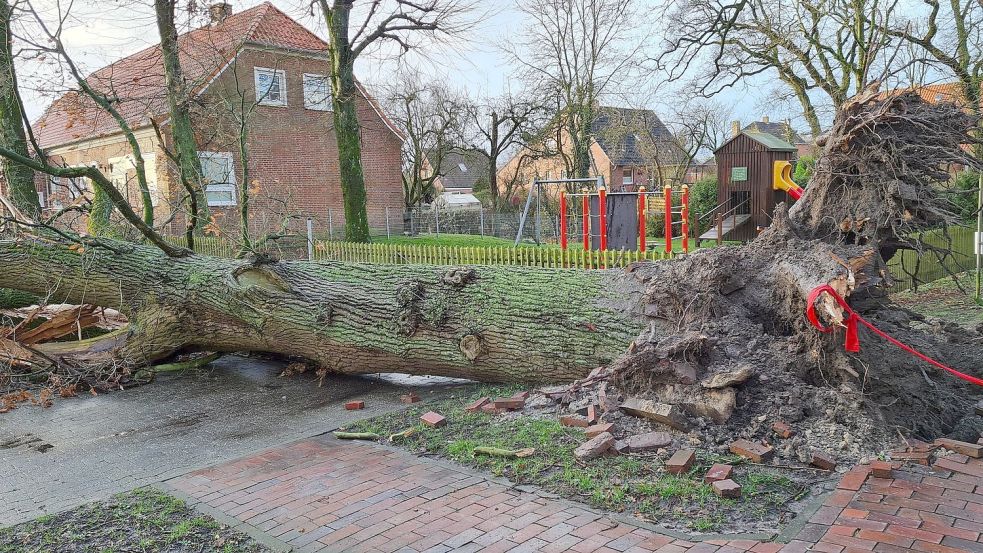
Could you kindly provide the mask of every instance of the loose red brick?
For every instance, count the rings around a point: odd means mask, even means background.
[[[586,428],[590,426],[586,418],[574,415],[564,415],[560,417],[560,421],[561,425],[569,427],[577,427]]]
[[[677,475],[682,474],[690,470],[695,460],[695,451],[690,449],[683,449],[675,452],[666,463],[666,468],[669,473]]]
[[[405,395],[400,396],[401,402],[405,404],[410,404],[415,403],[421,401],[420,397],[414,393],[410,393]]]
[[[600,456],[611,449],[615,442],[615,437],[611,434],[606,432],[598,435],[577,447],[574,452],[574,456],[581,461],[588,461]]]
[[[983,457],[983,445],[942,438],[940,438],[935,440],[935,444],[955,452],[961,454],[974,458],[979,458]]]
[[[526,400],[519,398],[497,398],[494,402],[496,409],[517,410],[521,410],[524,406]]]
[[[793,436],[794,432],[790,425],[782,421],[778,421],[773,424],[772,429],[778,436],[784,439],[787,439]]]
[[[484,406],[489,404],[491,400],[489,397],[482,397],[466,407],[464,411],[471,412],[477,412],[481,410]]]
[[[345,403],[345,410],[358,410],[363,409],[365,405],[363,401],[352,401]]]
[[[748,441],[749,440],[740,439],[730,444],[729,449],[733,453],[757,463],[761,463],[770,459],[773,455],[773,448],[766,446],[762,444]]]
[[[810,464],[824,470],[830,471],[834,470],[837,465],[836,460],[830,455],[824,452],[814,451],[812,457]]]
[[[521,391],[514,394],[512,398],[521,399],[524,401],[529,399],[528,398],[530,397],[530,393],[527,391]]]
[[[730,479],[724,479],[712,483],[712,487],[715,494],[723,498],[736,499],[741,498],[741,486],[732,480]]]
[[[587,412],[586,417],[588,421],[591,425],[596,425],[599,419],[598,414],[598,406],[592,404],[587,407]]]
[[[870,463],[871,473],[875,478],[881,478],[888,479],[892,478],[893,467],[890,462],[878,460]]]
[[[672,437],[669,433],[663,432],[653,432],[644,434],[632,436],[627,439],[629,448],[633,452],[639,452],[652,451],[669,447],[672,443]]]
[[[436,428],[442,427],[446,425],[446,418],[436,412],[430,411],[421,416],[421,420],[425,425],[430,426]]]
[[[590,426],[585,431],[588,438],[592,438],[602,433],[606,432],[610,433],[614,427],[613,423],[606,423],[604,424],[598,424]]]
[[[498,414],[504,412],[504,410],[495,407],[494,403],[487,403],[480,408],[481,412],[487,414]]]
[[[704,482],[708,484],[724,480],[729,480],[732,474],[733,466],[725,464],[713,464],[704,476]]]

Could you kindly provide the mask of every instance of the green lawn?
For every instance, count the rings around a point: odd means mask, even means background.
[[[975,290],[975,273],[971,271],[956,275],[957,278],[947,277],[919,286],[917,292],[910,290],[894,294],[894,300],[903,306],[923,315],[951,321],[971,329],[983,323],[983,306],[977,305],[973,297]]]
[[[372,243],[403,245],[436,246],[477,247],[510,247],[514,245],[514,240],[505,239],[488,236],[453,234],[443,234],[437,235],[429,234],[415,236],[400,236],[373,238]],[[660,237],[647,237],[647,245],[648,249],[659,248],[664,248],[664,239]],[[545,244],[541,246],[528,242],[521,242],[520,247],[560,248],[558,244]],[[578,240],[569,242],[569,250],[582,250],[582,243]],[[674,238],[673,243],[673,251],[682,251],[682,238]],[[696,249],[697,239],[690,238],[689,243],[691,250]],[[704,240],[703,247],[716,247],[715,242]]]

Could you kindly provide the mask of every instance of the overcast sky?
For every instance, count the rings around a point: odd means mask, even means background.
[[[508,89],[521,88],[514,76],[517,68],[510,67],[509,57],[500,48],[509,35],[521,32],[522,19],[511,2],[488,2],[499,8],[463,41],[427,51],[427,56],[395,60],[383,55],[370,56],[358,62],[355,74],[373,90],[389,82],[400,64],[409,64],[427,75],[467,92],[472,96],[497,95]],[[76,0],[72,9],[75,16],[66,27],[63,39],[76,61],[88,72],[157,42],[156,26],[149,1],[103,0]],[[719,101],[732,108],[732,116],[746,122],[767,114],[775,121],[796,114],[786,106],[767,105],[767,81],[731,89],[720,96]],[[56,94],[49,84],[37,85],[45,71],[33,63],[20,67],[26,107],[31,120],[36,120]],[[633,88],[639,91],[654,91],[635,94],[630,100],[611,98],[608,103],[652,108],[663,115],[671,111],[674,96],[669,87],[658,85],[657,78],[650,78]],[[325,35],[320,18],[310,13],[310,0],[272,0],[276,6],[321,36]],[[42,6],[52,20],[59,0],[35,0],[34,5]],[[261,4],[261,0],[230,0],[236,12]],[[183,28],[200,25],[203,19],[189,20],[188,14],[182,14]]]

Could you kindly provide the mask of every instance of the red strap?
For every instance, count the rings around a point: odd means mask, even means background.
[[[896,346],[937,367],[942,369],[959,378],[976,385],[983,386],[983,380],[955,370],[935,360],[928,357],[920,352],[888,335],[863,318],[853,310],[837,292],[829,285],[821,285],[811,291],[808,298],[807,317],[811,324],[821,332],[828,333],[834,331],[833,327],[824,327],[820,322],[815,310],[815,302],[824,293],[830,294],[848,316],[845,321],[846,331],[845,349],[850,352],[859,352],[858,323],[862,324],[875,333]]]

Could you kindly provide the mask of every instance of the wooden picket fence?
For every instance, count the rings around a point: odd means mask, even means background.
[[[671,258],[672,254],[654,250],[642,251],[587,251],[580,249],[563,250],[556,247],[483,247],[376,244],[318,241],[314,248],[314,261],[325,260],[364,263],[450,265],[504,265],[549,268],[596,269],[622,267],[638,261],[653,261]]]

